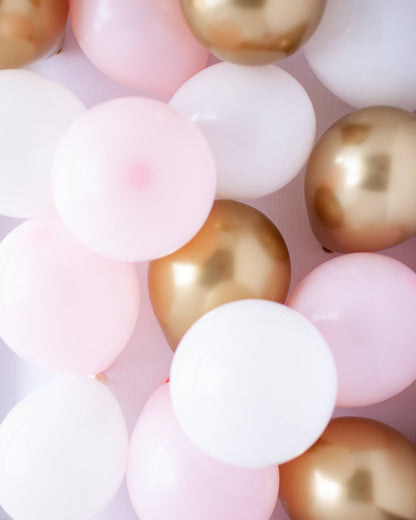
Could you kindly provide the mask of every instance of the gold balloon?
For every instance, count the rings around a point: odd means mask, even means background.
[[[221,59],[243,65],[260,65],[269,64],[285,58],[293,53],[308,40],[320,22],[327,0],[181,0],[182,8],[188,24],[195,35],[211,52]]]
[[[205,224],[197,235],[180,250],[164,258],[152,261],[149,266],[148,283],[150,297],[154,312],[173,351],[185,333],[196,320],[209,311],[225,303],[237,300],[256,298],[284,302],[287,296],[290,282],[290,263],[288,250],[281,234],[271,221],[264,214],[249,206],[238,202],[221,200],[215,202],[212,210]]]
[[[402,434],[386,425],[369,419],[345,417],[332,420],[324,434],[312,448],[298,458],[280,467],[280,496],[291,520],[416,520],[416,449]]]
[[[56,53],[62,44],[68,13],[68,0],[0,0],[0,69],[21,67],[39,59]]]
[[[331,250],[341,252],[376,251],[391,247],[406,240],[416,233],[416,116],[400,109],[389,107],[370,107],[352,113],[341,119],[326,132],[313,150],[307,169],[305,181],[305,196],[312,230],[322,245]]]

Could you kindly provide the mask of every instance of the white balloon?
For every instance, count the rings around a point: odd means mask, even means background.
[[[2,70],[0,76],[0,214],[20,218],[26,218],[55,212],[51,186],[51,170],[53,158],[58,142],[71,124],[86,109],[80,100],[65,87],[57,82],[41,75],[27,70]]]
[[[219,63],[202,71],[185,83],[173,97],[170,104],[196,124],[206,137],[213,152],[217,168],[217,197],[245,200],[265,196],[283,187],[299,173],[311,153],[316,131],[316,121],[313,106],[306,92],[296,79],[285,71],[275,66],[255,67],[244,67],[226,63]]]
[[[416,69],[415,65],[416,33],[414,26],[416,18],[416,0],[328,0],[323,19],[317,30],[304,48],[307,60],[315,73],[322,82],[331,92],[350,105],[357,108],[374,105],[389,105],[413,111],[416,107]]]
[[[54,381],[31,394],[19,403],[6,417],[0,427],[0,505],[15,520],[87,520],[92,518],[107,506],[118,490],[124,476],[127,457],[128,441],[126,425],[120,408],[113,394],[100,382],[90,379],[71,379]]]
[[[298,313],[280,304],[262,300],[242,300],[223,305],[205,315],[192,326],[182,340],[173,359],[170,381],[172,401],[177,418],[185,432],[197,446],[211,456],[229,464],[246,467],[259,467],[284,463],[299,455],[311,446],[323,432],[333,412],[337,389],[336,369],[328,345],[315,327]]]

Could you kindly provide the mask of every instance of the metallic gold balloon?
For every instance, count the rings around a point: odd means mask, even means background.
[[[149,267],[148,282],[150,297],[154,311],[172,349],[175,350],[179,341],[194,322],[208,311],[225,303],[237,300],[256,298],[284,302],[288,292],[290,281],[290,263],[288,251],[282,235],[270,220],[260,212],[249,206],[238,202],[221,200],[215,202],[211,213],[202,229],[186,246],[169,256],[151,262]]]
[[[416,449],[402,434],[386,425],[369,419],[345,417],[332,420],[327,429],[315,445],[300,457],[280,467],[280,496],[291,520],[416,520]]]
[[[0,69],[21,67],[42,58],[53,54],[58,51],[62,43],[68,14],[68,0],[0,0]]]
[[[326,0],[181,0],[183,12],[191,29],[199,40],[214,54],[224,60],[243,65],[260,65],[269,64],[285,58],[295,52],[313,33],[320,21],[326,4]]]
[[[305,184],[306,201],[312,230],[322,245],[331,250],[341,252],[376,251],[388,248],[403,242],[416,233],[416,116],[398,108],[384,107],[371,107],[354,112],[339,120],[322,137],[312,153],[307,169]]]

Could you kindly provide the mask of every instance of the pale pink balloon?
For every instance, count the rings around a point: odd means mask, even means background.
[[[339,385],[337,405],[346,407],[363,406],[377,403],[389,398],[402,391],[416,379],[416,274],[409,268],[397,260],[379,254],[365,253],[356,253],[335,258],[317,267],[301,282],[292,295],[288,304],[313,322],[326,339],[334,355],[337,367]]]
[[[0,335],[8,346],[22,358],[48,370],[85,375],[98,373],[110,366],[126,344],[135,326],[139,309],[139,290],[138,277],[133,264],[121,263],[96,255],[76,241],[56,216],[35,218],[22,224],[10,233],[0,244]]]
[[[216,174],[213,156],[205,139],[196,127],[167,104],[150,99],[130,97],[108,101],[88,111],[73,124],[61,141],[56,154],[53,169],[53,191],[58,212],[72,233],[86,246],[107,257],[128,261],[144,261],[167,255],[186,244],[201,228],[211,209],[215,196]]]
[[[134,87],[154,95],[171,96],[185,81],[205,67],[207,62],[208,52],[195,38],[186,24],[181,11],[179,0],[70,0],[70,12],[73,29],[80,46],[92,63],[112,78],[128,86]]]
[[[130,496],[138,516],[142,520],[269,520],[276,504],[279,482],[278,467],[271,467],[259,469],[247,469],[226,465],[211,458],[194,446],[181,429],[175,417],[170,399],[169,384],[165,384],[155,392],[146,405],[141,415],[131,438],[127,473],[127,480]]]

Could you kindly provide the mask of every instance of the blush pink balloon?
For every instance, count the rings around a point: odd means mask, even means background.
[[[269,520],[276,504],[279,482],[278,468],[245,469],[227,465],[210,458],[192,444],[181,429],[175,417],[170,399],[169,384],[165,384],[154,393],[142,412],[131,439],[127,473],[127,484],[134,507],[141,520]]]
[[[0,336],[13,351],[24,359],[49,370],[84,375],[99,373],[112,364],[127,342],[135,326],[139,309],[139,290],[138,277],[133,265],[110,260],[95,254],[76,241],[56,216],[35,218],[22,224],[10,233],[0,245]]]
[[[110,77],[128,86],[134,87],[154,95],[171,96],[185,81],[205,67],[207,62],[208,52],[195,38],[186,24],[181,11],[179,0],[70,0],[70,12],[73,29],[80,46],[91,62]]]
[[[357,253],[338,257],[323,264],[311,272],[296,288],[288,304],[312,321],[326,339],[335,357],[339,383],[337,405],[347,407],[371,405],[389,398],[402,391],[416,379],[416,274],[401,262],[383,255],[368,253]]]

